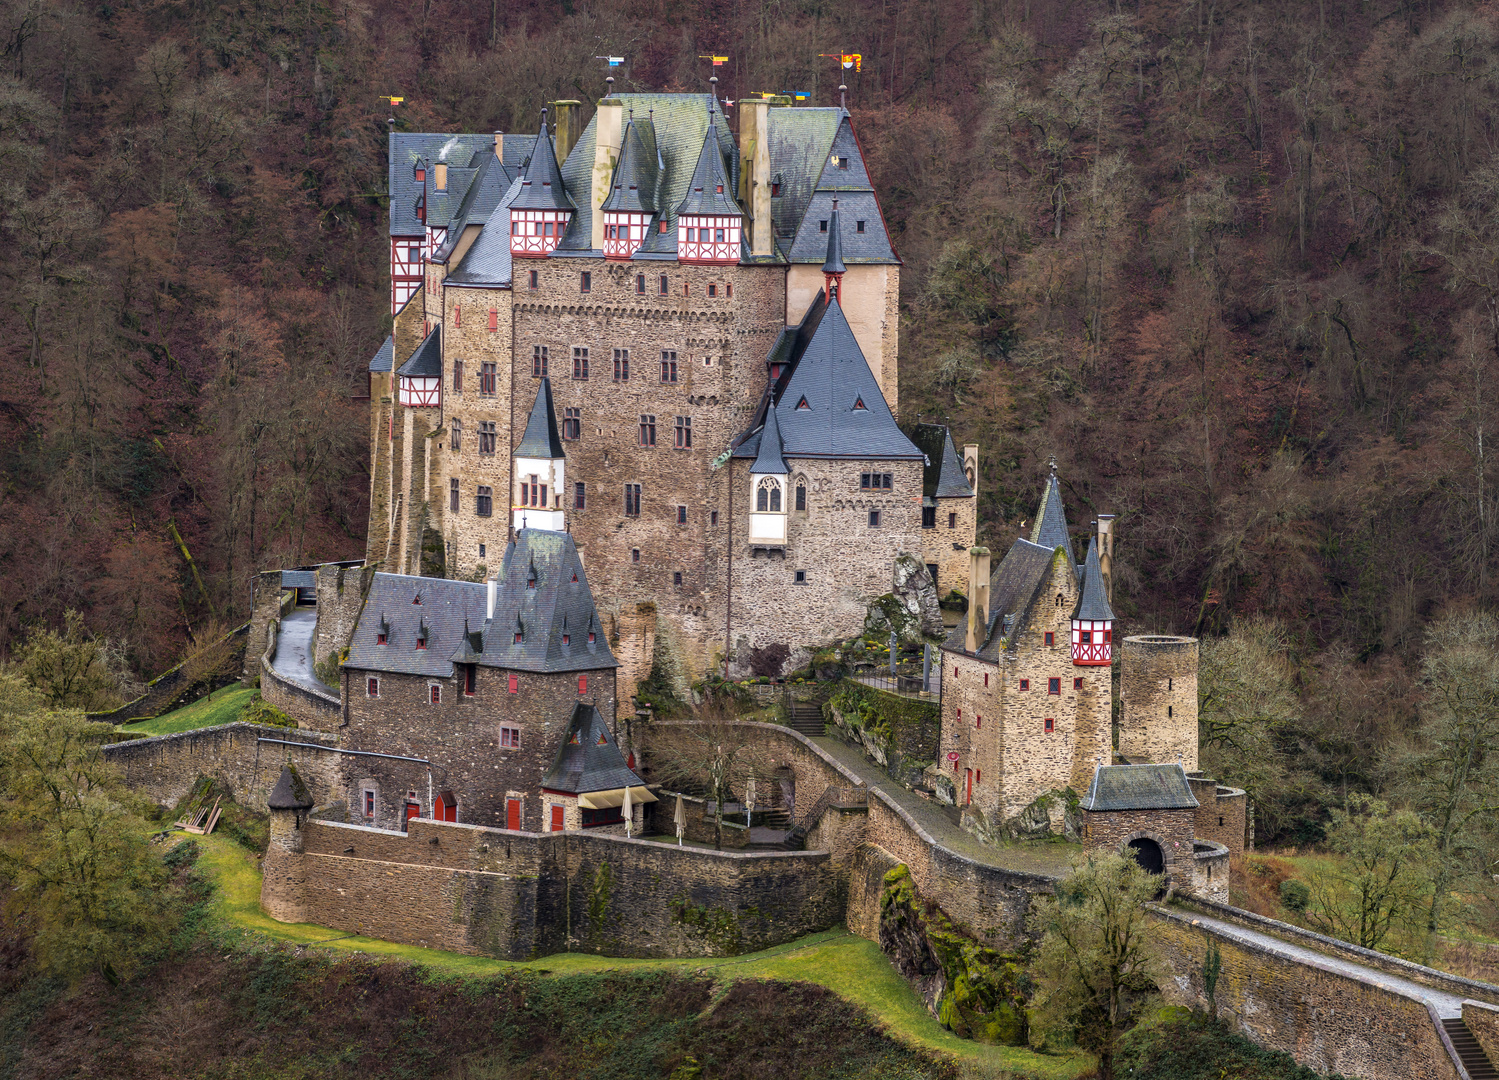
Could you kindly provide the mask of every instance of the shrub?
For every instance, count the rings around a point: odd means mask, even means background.
[[[1280,884],[1279,892],[1281,903],[1289,910],[1300,913],[1305,911],[1310,901],[1310,889],[1305,883],[1292,879],[1287,879]]]

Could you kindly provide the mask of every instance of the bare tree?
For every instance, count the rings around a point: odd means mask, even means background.
[[[723,805],[745,791],[747,784],[758,777],[768,777],[771,770],[756,728],[736,721],[728,703],[722,699],[711,699],[696,711],[696,719],[690,722],[655,725],[647,736],[647,753],[655,780],[670,785],[678,785],[702,791],[714,805],[715,847],[722,849]]]

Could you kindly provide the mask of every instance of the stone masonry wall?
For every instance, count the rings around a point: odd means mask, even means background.
[[[1178,888],[1190,887],[1194,813],[1191,808],[1178,809],[1083,812],[1084,828],[1083,843],[1092,848],[1123,852],[1129,841],[1140,838],[1154,840],[1161,847],[1164,863],[1164,871],[1169,881]]]
[[[1247,795],[1243,790],[1222,786],[1211,778],[1189,777],[1189,783],[1199,804],[1195,815],[1194,834],[1197,838],[1223,844],[1236,856],[1245,852],[1247,841]]]
[[[1155,907],[1155,939],[1163,950],[1169,975],[1164,989],[1169,1002],[1203,1010],[1207,1004],[1201,976],[1209,942],[1219,946],[1223,968],[1217,988],[1218,1015],[1255,1043],[1291,1054],[1298,1062],[1320,1072],[1337,1072],[1370,1080],[1456,1080],[1457,1073],[1437,1031],[1433,1015],[1419,1002],[1344,974],[1331,962],[1295,961],[1262,948],[1252,940],[1193,924],[1191,914]]]
[[[363,604],[364,596],[374,573],[373,569],[329,563],[319,566],[316,573],[317,624],[313,664],[319,664],[348,645]]]
[[[321,731],[333,731],[340,725],[342,718],[342,706],[338,698],[285,679],[273,669],[269,662],[262,662],[260,692],[265,701],[298,721],[299,728]]]
[[[921,547],[923,562],[939,567],[935,583],[939,597],[945,597],[955,590],[966,595],[970,588],[968,579],[970,562],[969,551],[976,541],[976,497],[937,499],[935,528],[922,530]]]
[[[1195,638],[1154,635],[1126,637],[1120,645],[1120,672],[1121,713],[1118,752],[1132,763],[1181,763],[1188,773],[1198,770],[1198,689],[1197,685],[1198,643]]]
[[[281,570],[274,570],[258,573],[252,584],[251,610],[243,669],[242,680],[246,685],[254,685],[258,683],[261,671],[260,662],[270,643],[269,628],[272,622],[280,617],[284,592],[281,586]]]
[[[1499,1008],[1485,1003],[1474,1001],[1464,1001],[1462,1007],[1462,1018],[1491,1062],[1499,1059]]]
[[[349,724],[344,733],[349,749],[427,759],[433,766],[363,757],[348,771],[348,800],[363,823],[387,829],[399,829],[408,797],[420,804],[423,817],[432,815],[432,797],[446,789],[457,795],[460,822],[496,827],[505,825],[507,799],[522,799],[522,827],[536,832],[544,828],[540,785],[559,748],[577,702],[591,701],[611,725],[615,717],[615,681],[613,669],[553,674],[517,672],[517,693],[508,692],[510,671],[479,666],[474,695],[464,694],[460,677],[438,678],[347,668],[343,668]],[[519,731],[520,747],[501,746],[501,727]],[[369,820],[362,816],[365,790],[375,791],[375,814]],[[378,696],[370,696],[369,679],[378,679]],[[579,691],[579,675],[587,675],[587,690]],[[431,702],[433,686],[437,686],[439,702]]]
[[[188,793],[201,775],[221,779],[241,804],[264,811],[266,799],[279,776],[282,764],[293,762],[320,804],[342,797],[341,755],[320,750],[257,743],[260,737],[325,746],[338,745],[336,736],[238,722],[230,724],[103,746],[105,759],[119,768],[127,784],[157,804],[171,806]]]

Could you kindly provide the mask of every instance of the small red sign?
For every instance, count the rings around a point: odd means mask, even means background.
[[[960,756],[958,752],[949,752],[947,755],[947,761],[958,761]]]

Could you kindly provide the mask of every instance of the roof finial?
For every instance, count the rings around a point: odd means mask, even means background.
[[[396,121],[395,117],[392,116],[387,119],[388,128],[393,134]]]
[[[1051,477],[1055,479],[1057,475],[1057,464],[1055,456],[1051,455],[1049,462],[1049,468]]]
[[[606,98],[612,96],[613,85],[615,80],[613,76],[606,76]]]
[[[839,88],[840,96],[840,107],[846,112],[846,98],[847,88],[846,84],[840,84]]]

